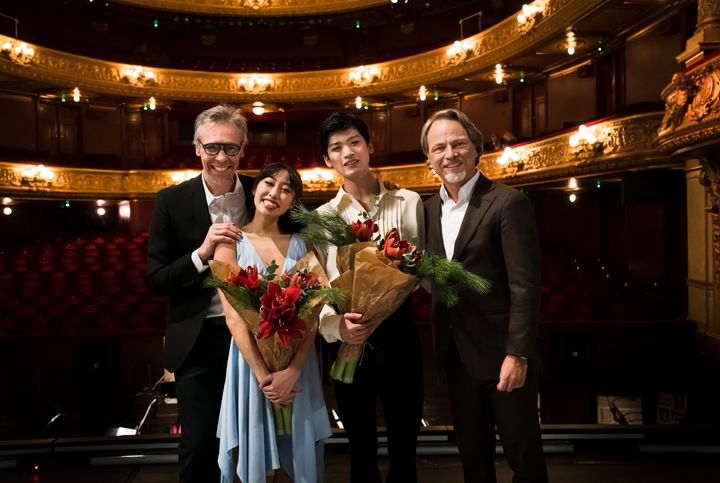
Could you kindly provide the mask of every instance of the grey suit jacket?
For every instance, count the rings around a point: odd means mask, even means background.
[[[480,382],[493,384],[497,382],[501,364],[507,353],[531,359],[538,358],[537,342],[540,300],[540,251],[535,218],[530,201],[521,192],[500,183],[493,182],[481,175],[473,192],[455,244],[453,259],[462,263],[465,268],[490,280],[494,284],[487,295],[479,295],[459,287],[460,301],[453,309],[448,309],[433,296],[435,350],[441,368],[445,359],[451,334],[461,358],[469,374]],[[430,253],[446,256],[441,231],[441,199],[437,194],[425,202],[427,235],[427,249]]]

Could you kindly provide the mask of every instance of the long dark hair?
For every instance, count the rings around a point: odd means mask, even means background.
[[[252,189],[254,192],[259,182],[266,178],[271,177],[283,170],[287,172],[290,180],[290,186],[294,193],[294,203],[299,203],[303,193],[303,183],[300,175],[296,169],[282,162],[272,162],[263,166],[254,181]],[[279,217],[278,224],[280,230],[284,233],[290,234],[299,232],[303,225],[297,223],[290,218],[290,210]]]

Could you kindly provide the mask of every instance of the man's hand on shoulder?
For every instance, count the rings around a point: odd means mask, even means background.
[[[223,243],[236,243],[241,237],[241,229],[231,222],[229,223],[216,223],[211,225],[202,244],[197,252],[203,264],[207,264],[208,260],[212,257],[218,244]]]

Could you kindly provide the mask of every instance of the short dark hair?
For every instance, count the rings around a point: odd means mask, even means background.
[[[290,186],[294,193],[294,200],[297,204],[302,196],[303,192],[303,184],[301,176],[296,169],[287,164],[280,162],[273,162],[265,165],[261,168],[253,183],[252,191],[254,192],[258,184],[265,178],[272,177],[277,173],[284,170],[288,173],[290,181]],[[280,230],[285,233],[297,233],[303,226],[295,222],[290,217],[289,211],[280,216],[278,223]]]
[[[319,134],[319,142],[322,155],[327,156],[329,140],[330,136],[335,132],[342,131],[353,128],[357,130],[364,139],[367,144],[370,144],[370,137],[368,128],[364,121],[356,115],[340,111],[332,114],[324,120],[320,127]]]

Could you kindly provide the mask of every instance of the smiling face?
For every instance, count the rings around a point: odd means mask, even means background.
[[[281,169],[273,174],[259,180],[253,191],[256,213],[261,215],[279,217],[287,212],[292,206],[295,200],[296,193],[292,187],[290,176],[287,170]]]
[[[200,144],[234,144],[242,147],[245,134],[236,124],[228,122],[208,122],[198,127],[196,139],[200,142],[195,145],[196,154],[201,158],[203,169],[203,176],[211,191],[215,195],[223,194],[231,189],[235,179],[235,172],[243,155],[243,148],[237,155],[229,156],[221,149],[216,155],[208,155]],[[217,194],[215,190],[221,190]]]
[[[374,151],[372,144],[367,144],[365,140],[356,128],[350,128],[345,130],[333,132],[328,139],[328,149],[324,156],[325,163],[343,177],[351,180],[356,179],[369,173],[369,160],[370,156]]]
[[[460,187],[475,174],[478,157],[478,152],[470,140],[466,131],[460,123],[454,120],[444,119],[439,119],[432,124],[427,133],[428,153],[428,159],[431,167],[442,179],[446,187]]]

